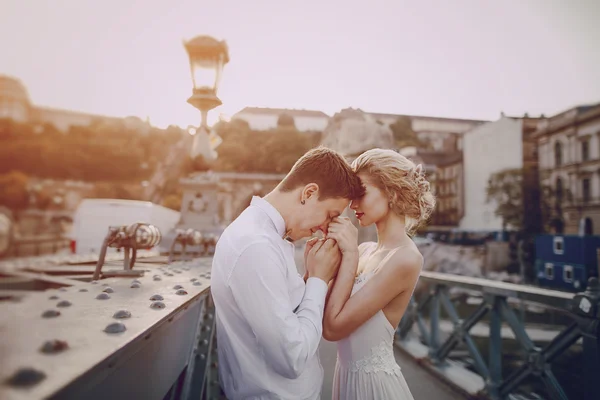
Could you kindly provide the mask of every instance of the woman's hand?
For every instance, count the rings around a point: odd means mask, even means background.
[[[343,217],[336,217],[329,225],[327,231],[327,238],[331,238],[335,239],[342,254],[345,255],[352,253],[358,254],[358,230],[352,223],[349,218]]]

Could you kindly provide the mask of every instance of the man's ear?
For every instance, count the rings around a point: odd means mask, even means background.
[[[301,199],[299,200],[305,200],[305,201],[309,199],[314,198],[318,199],[319,191],[319,186],[315,183],[308,183],[304,188],[301,194]]]

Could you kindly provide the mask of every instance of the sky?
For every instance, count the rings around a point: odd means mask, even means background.
[[[138,116],[159,127],[199,125],[200,113],[186,102],[192,91],[189,62],[182,42],[202,33],[227,41],[231,61],[225,66],[219,92],[223,105],[208,114],[212,123],[222,114],[229,116],[247,106],[324,110],[329,116],[349,106],[371,112],[494,120],[503,112],[509,115],[549,116],[578,105],[600,102],[600,1],[594,0],[411,0],[364,1],[350,0],[237,0],[170,0],[1,0],[0,5],[0,73],[18,78],[27,88],[33,104],[114,116]]]

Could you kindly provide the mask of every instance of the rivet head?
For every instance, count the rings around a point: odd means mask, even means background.
[[[96,296],[96,299],[103,300],[110,299],[110,296],[106,293],[101,293]]]
[[[206,346],[207,344],[208,346],[208,342],[209,343],[207,339],[203,339],[205,340],[202,340],[202,344]]]
[[[180,289],[176,291],[176,294],[179,295],[186,295],[189,293],[183,289]]]
[[[201,282],[197,281],[196,281],[192,284],[195,286],[201,286],[202,284]]]
[[[138,283],[132,283],[130,287],[131,288],[139,288],[142,286]]]
[[[61,300],[57,305],[57,307],[68,307],[72,305],[72,303],[70,301],[66,300]]]
[[[153,301],[157,301],[164,300],[163,296],[159,295],[160,294],[156,294],[152,296],[151,296],[150,300]]]
[[[131,317],[131,313],[129,311],[125,310],[120,310],[114,313],[113,318],[120,319],[130,318]]]
[[[43,318],[53,318],[58,316],[61,314],[60,311],[56,310],[46,310],[42,315]]]
[[[67,349],[68,345],[66,341],[58,340],[49,340],[44,343],[40,349],[41,352],[44,353],[49,354],[53,354],[61,352]]]
[[[114,322],[110,324],[105,327],[104,332],[109,333],[119,333],[123,332],[127,329],[126,328],[124,324],[120,322]]]
[[[190,280],[191,282],[195,282],[199,279],[195,278],[191,278]]]
[[[183,287],[184,286],[178,284],[174,286],[173,289],[177,290],[178,289],[182,289]]]
[[[171,273],[167,273],[166,275],[171,277],[175,275]]]
[[[135,284],[136,283],[141,285],[141,281],[137,280],[139,279],[134,279],[132,282],[132,284]]]
[[[101,285],[106,287],[110,285],[107,283],[104,283]]]
[[[204,360],[206,357],[206,355],[204,354],[200,354],[200,359]]]
[[[115,291],[110,287],[106,287],[103,291],[103,292],[108,293],[112,293]]]
[[[96,280],[94,280],[89,283],[93,284],[98,284],[98,281]]]
[[[180,274],[183,272],[179,270],[177,270],[173,272]]]
[[[53,295],[48,298],[51,300],[55,300],[59,299],[59,297],[55,295]]]
[[[154,309],[164,309],[166,307],[164,303],[160,301],[154,301],[151,305],[150,307]]]
[[[66,292],[68,290],[66,288],[62,287],[58,289],[58,290],[62,292]]]
[[[88,292],[88,289],[84,288],[82,288],[78,291],[81,292]]]
[[[9,385],[17,387],[25,387],[34,385],[46,378],[46,374],[44,372],[36,370],[32,368],[23,368],[18,370],[15,374],[6,381]]]

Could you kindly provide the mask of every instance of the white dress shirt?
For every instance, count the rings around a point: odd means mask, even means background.
[[[217,244],[213,260],[211,279],[211,289],[216,309],[217,336],[220,380],[227,399],[319,399],[323,378],[323,372],[317,352],[322,333],[322,322],[325,300],[328,288],[323,279],[309,278],[306,283],[297,271],[294,259],[294,245],[283,238],[285,231],[285,224],[281,215],[270,203],[259,197],[253,197],[250,206],[232,223],[225,229]]]

